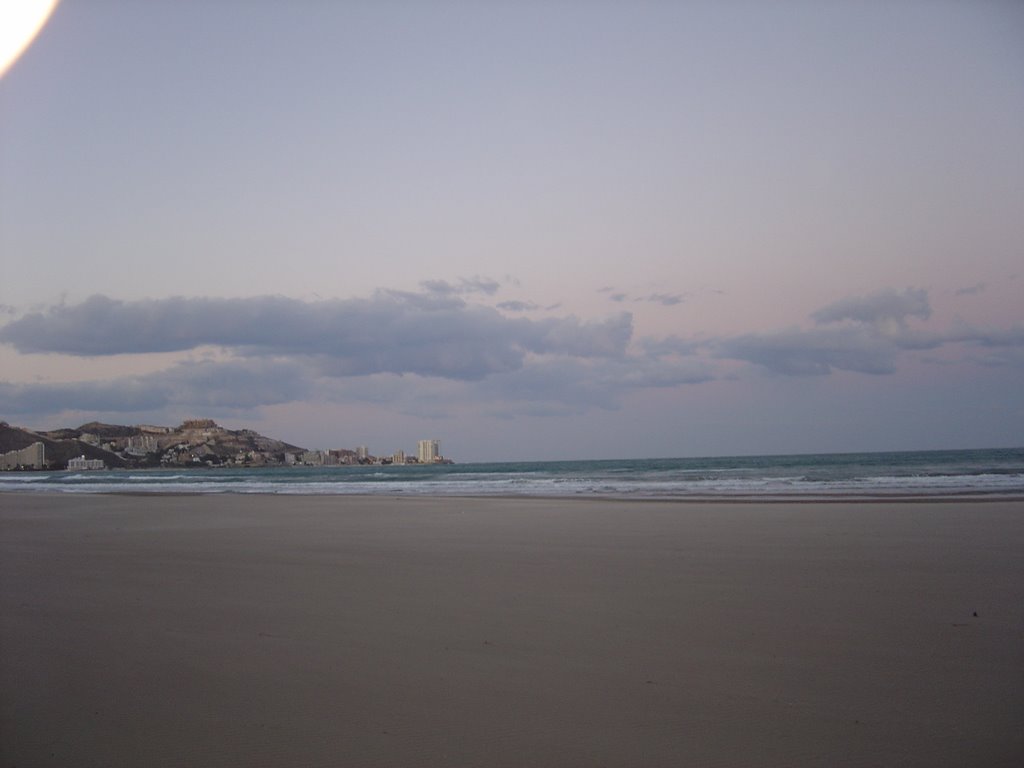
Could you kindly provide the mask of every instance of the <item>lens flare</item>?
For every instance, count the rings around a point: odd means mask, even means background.
[[[51,15],[59,0],[7,0],[0,4],[0,79],[31,43]]]

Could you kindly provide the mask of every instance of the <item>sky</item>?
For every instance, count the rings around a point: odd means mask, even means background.
[[[413,452],[418,438],[439,438],[443,455],[462,461],[727,455],[1024,446],[1024,4],[1013,2],[828,2],[468,2],[62,0],[36,39],[0,79],[0,419],[37,430],[102,422],[171,424],[201,416],[315,449],[368,445],[372,453]]]

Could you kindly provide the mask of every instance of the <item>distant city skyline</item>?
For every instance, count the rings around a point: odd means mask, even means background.
[[[148,3],[63,1],[26,51],[0,77],[0,421],[43,430],[88,422],[177,423],[198,414],[301,446],[368,445],[418,456],[411,442],[434,434],[456,461],[734,455],[1018,446],[1024,444],[1024,141],[1024,4],[998,1],[807,2],[467,3]]]

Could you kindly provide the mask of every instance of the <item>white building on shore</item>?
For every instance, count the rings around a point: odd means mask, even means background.
[[[87,459],[84,455],[68,460],[68,470],[77,471],[102,470],[106,468],[105,462],[100,459]]]

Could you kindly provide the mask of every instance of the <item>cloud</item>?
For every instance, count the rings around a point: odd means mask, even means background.
[[[893,373],[899,348],[893,341],[871,330],[856,328],[837,328],[806,330],[797,329],[767,334],[748,334],[716,342],[715,353],[720,357],[752,362],[779,373],[790,375],[825,375],[836,369],[872,374]]]
[[[7,413],[44,413],[72,410],[124,413],[158,410],[173,406],[183,406],[235,411],[299,400],[311,394],[313,382],[308,370],[292,363],[256,361],[197,362],[185,361],[162,371],[101,381],[18,384],[0,382],[0,402]]]
[[[978,328],[961,323],[945,331],[936,331],[910,328],[908,318],[927,319],[931,313],[927,291],[908,289],[901,293],[890,291],[839,301],[811,314],[819,327],[758,334],[747,334],[715,341],[710,345],[715,356],[751,362],[785,375],[825,375],[836,369],[872,374],[893,374],[901,352],[933,350],[947,345],[965,343],[988,348],[1024,346],[1024,328],[1018,326],[1002,329]],[[667,339],[659,343],[645,342],[653,355],[666,347],[672,351]]]
[[[698,353],[704,343],[700,341],[684,339],[676,335],[657,338],[653,337],[645,337],[639,340],[639,346],[644,350],[645,354],[653,358],[658,358],[671,355],[680,356],[690,356]]]
[[[102,382],[75,382],[19,384],[0,382],[0,400],[6,413],[20,414],[31,413],[52,413],[67,410],[118,412],[132,412],[156,410],[167,405],[166,393],[157,390],[134,378],[121,378]]]
[[[500,309],[513,312],[522,312],[534,310],[541,308],[536,303],[532,302],[517,300],[506,300],[508,301],[499,302],[496,306]]]
[[[64,303],[34,311],[0,327],[0,340],[25,353],[59,353],[84,356],[190,351],[202,347],[219,347],[218,360],[185,360],[164,370],[94,382],[16,384],[0,382],[0,410],[11,413],[50,414],[68,410],[102,413],[236,412],[297,401],[389,403],[400,412],[452,414],[468,408],[503,416],[527,413],[574,414],[596,409],[615,410],[629,394],[656,388],[675,388],[706,382],[737,370],[726,361],[747,362],[787,376],[823,376],[839,370],[875,375],[892,374],[903,355],[958,343],[992,351],[973,360],[978,365],[1021,365],[1024,327],[980,328],[962,322],[944,331],[912,327],[908,320],[929,317],[928,295],[922,291],[888,292],[837,302],[812,314],[816,326],[718,338],[646,337],[633,344],[633,317],[625,312],[594,322],[568,315],[535,319],[506,316],[493,307],[468,302],[448,283],[416,292],[380,291],[364,299],[304,301],[277,296],[242,299],[178,298],[125,302],[98,295],[77,304]]]
[[[974,285],[960,288],[954,291],[954,296],[962,296],[975,295],[981,293],[986,290],[987,284],[983,282],[979,282]]]
[[[166,394],[168,404],[183,404],[233,409],[245,409],[305,399],[313,392],[315,385],[313,372],[293,361],[255,360],[182,362],[162,372],[142,377],[146,382]]]
[[[908,289],[902,292],[888,290],[866,296],[845,298],[818,310],[809,316],[820,326],[812,329],[794,329],[758,334],[745,334],[717,341],[712,345],[715,356],[754,363],[781,374],[797,376],[826,375],[837,369],[876,375],[894,373],[900,351],[906,349],[931,349],[945,342],[941,337],[908,329],[907,318],[927,319],[931,313],[927,292],[921,289]]]
[[[555,403],[574,412],[582,412],[594,406],[607,409],[615,408],[616,403],[613,396],[599,383],[592,367],[570,360],[541,361],[519,370],[490,378],[479,387],[479,396],[486,402],[508,403],[517,401],[526,403],[533,407],[540,403],[550,404]]]
[[[425,289],[419,292],[394,289],[379,289],[375,292],[373,300],[378,301],[390,301],[399,302],[425,311],[446,310],[457,310],[466,307],[467,303],[458,293],[453,291]],[[361,300],[349,300],[341,303],[348,303]]]
[[[653,388],[668,388],[707,382],[715,377],[703,361],[669,362],[636,357],[618,359],[586,360],[564,358],[543,360],[519,370],[489,378],[480,388],[481,395],[498,403],[521,402],[531,411],[543,403],[547,407],[557,407],[560,412],[584,412],[594,407],[606,410],[617,410],[622,396],[634,391]],[[505,412],[509,412],[509,405],[504,405]]]
[[[444,280],[429,280],[419,283],[424,292],[443,295],[460,295],[476,293],[482,293],[488,295],[494,295],[500,287],[500,283],[492,279],[477,276],[467,279],[462,277],[456,285]]]
[[[684,294],[652,293],[644,296],[639,296],[632,298],[632,302],[643,302],[656,303],[665,306],[673,306],[684,301],[685,297]],[[612,287],[603,287],[596,292],[601,293],[607,293],[609,300],[620,303],[629,300],[629,294],[625,292],[617,291]]]
[[[793,329],[760,334],[745,334],[715,342],[713,346],[716,356],[754,363],[781,374],[799,376],[828,374],[837,369],[876,375],[894,373],[901,349],[932,349],[946,342],[941,336],[907,328],[907,318],[927,319],[931,313],[927,291],[909,288],[902,292],[888,290],[866,296],[846,298],[815,311],[810,317],[820,326],[812,329]]]
[[[206,344],[233,346],[253,345],[277,338],[299,322],[309,325],[317,321],[306,303],[279,297],[265,297],[258,299],[215,299],[178,297],[151,301],[123,302],[97,294],[76,305],[61,304],[42,311],[33,312],[0,328],[0,341],[11,344],[21,352],[52,352],[84,356],[182,351]]]
[[[696,360],[664,361],[643,357],[591,358],[552,356],[532,359],[520,368],[492,374],[479,382],[379,373],[360,376],[340,375],[329,360],[303,356],[284,360],[245,359],[221,361],[187,361],[144,375],[116,377],[107,381],[17,384],[0,382],[0,403],[5,412],[15,414],[46,414],[70,410],[103,413],[167,412],[184,409],[209,413],[239,413],[265,406],[301,401],[388,403],[398,411],[421,415],[427,410],[440,416],[468,405],[497,414],[536,412],[540,409],[560,414],[583,413],[593,408],[616,410],[624,394],[650,388],[667,388],[709,381],[714,377],[705,363]]]
[[[577,357],[618,357],[623,354],[632,336],[632,314],[622,313],[605,321],[591,322],[582,322],[573,316],[562,318],[537,321],[534,325],[543,331],[542,335],[528,346],[531,351],[542,353],[565,354]]]
[[[834,323],[845,320],[876,325],[905,324],[908,317],[916,317],[923,320],[929,319],[931,312],[927,292],[922,289],[913,289],[909,288],[901,293],[891,290],[879,292],[865,297],[855,297],[844,299],[822,308],[811,314],[811,318],[820,324]]]
[[[614,380],[618,382],[620,387],[632,390],[655,388],[674,388],[679,386],[706,383],[716,378],[707,363],[697,358],[692,358],[680,361],[670,361],[641,359],[609,362],[610,372]]]
[[[442,291],[415,293],[379,291],[372,298],[308,302],[275,296],[239,299],[175,298],[126,302],[96,295],[76,305],[61,304],[17,319],[0,328],[0,339],[24,353],[58,353],[87,356],[184,351],[207,345],[221,346],[242,357],[309,356],[326,359],[325,368],[337,375],[365,375],[378,372],[407,373],[471,380],[519,368],[528,353],[594,357],[623,355],[632,335],[632,318],[627,312],[602,322],[582,322],[573,316],[536,320],[507,317],[491,307],[469,304]]]
[[[635,301],[651,302],[660,304],[664,306],[674,306],[684,301],[684,296],[681,294],[652,293],[646,296],[636,298]]]
[[[926,290],[909,288],[901,293],[892,290],[843,299],[812,312],[810,316],[819,328],[795,329],[758,334],[744,334],[714,342],[712,346],[717,356],[750,362],[786,376],[823,376],[836,370],[878,375],[895,373],[897,357],[902,349],[933,349],[946,341],[935,334],[908,329],[907,317],[929,318],[932,312]]]
[[[974,326],[961,322],[950,331],[939,338],[945,343],[958,342],[966,342],[989,348],[1008,347],[1024,347],[1024,326],[1017,325],[1006,328],[983,328]]]
[[[978,327],[960,321],[945,331],[933,331],[904,328],[899,328],[894,331],[886,333],[886,337],[902,350],[932,350],[946,345],[961,343],[990,348],[1024,347],[1024,327],[1018,325],[1005,328],[994,328]]]

